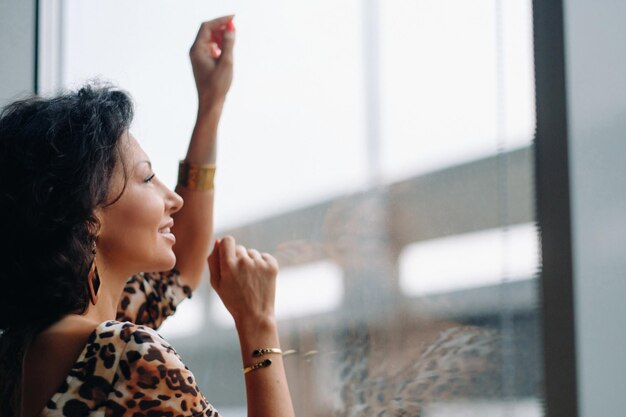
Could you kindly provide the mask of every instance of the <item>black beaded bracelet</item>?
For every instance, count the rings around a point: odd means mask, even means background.
[[[252,371],[262,368],[269,367],[272,363],[271,359],[266,359],[262,361],[245,368],[243,368],[243,373],[246,374]]]

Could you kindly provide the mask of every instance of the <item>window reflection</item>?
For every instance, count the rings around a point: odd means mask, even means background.
[[[499,285],[503,279],[516,280],[532,279],[538,271],[539,253],[536,227],[532,224],[525,224],[502,229],[494,229],[441,238],[413,244],[405,248],[400,256],[400,284],[403,291],[409,295],[416,296],[448,292],[490,285]]]
[[[234,1],[226,11],[200,0],[181,4],[154,0],[132,2],[67,0],[60,72],[63,86],[73,85],[97,73],[118,82],[134,95],[139,109],[134,129],[164,179],[174,185],[176,170],[170,155],[183,154],[185,141],[174,139],[192,131],[195,97],[185,55],[200,19],[231,11],[237,14],[236,76],[221,126],[216,219],[219,234],[233,234],[242,244],[275,254],[281,264],[277,304],[283,348],[298,352],[284,359],[298,416],[541,416],[541,374],[536,280],[532,279],[539,264],[533,205],[532,139],[534,124],[530,1],[397,0],[332,2]],[[163,327],[208,397],[225,416],[246,415],[239,348],[230,318],[206,284]],[[379,153],[368,145],[368,117],[379,117]],[[365,7],[373,7],[379,28],[375,33],[364,23]],[[369,156],[382,170],[382,182],[370,185]],[[380,55],[366,53],[366,35],[377,39]],[[119,22],[112,33],[109,21]]]

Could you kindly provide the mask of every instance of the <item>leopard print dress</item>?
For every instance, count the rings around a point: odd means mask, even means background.
[[[42,417],[117,416],[219,416],[201,393],[190,370],[186,367],[172,346],[155,331],[166,318],[175,312],[178,303],[191,295],[191,289],[181,284],[176,270],[165,273],[144,273],[133,276],[126,285],[118,307],[117,320],[103,322],[93,331],[79,357],[60,388],[49,401],[40,415]]]

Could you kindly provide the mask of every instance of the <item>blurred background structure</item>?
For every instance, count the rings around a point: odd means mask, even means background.
[[[611,34],[625,34],[617,18],[626,7],[603,0],[604,12],[586,10],[583,0],[388,0],[293,2],[236,0],[223,5],[202,1],[43,0],[27,2],[0,0],[0,105],[29,92],[48,94],[96,78],[111,81],[133,94],[138,112],[132,130],[152,160],[157,175],[174,187],[178,159],[184,155],[195,117],[196,99],[188,52],[200,22],[222,14],[236,14],[235,77],[220,128],[215,222],[218,235],[231,234],[244,244],[274,254],[280,262],[277,310],[283,348],[298,351],[285,359],[289,382],[299,416],[617,416],[626,406],[618,387],[624,386],[626,336],[615,330],[624,315],[621,242],[625,231],[623,141],[626,96],[624,48]],[[224,416],[246,416],[239,348],[232,321],[207,281],[161,329],[192,370],[206,396]]]

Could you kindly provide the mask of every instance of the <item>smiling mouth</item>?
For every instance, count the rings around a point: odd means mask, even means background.
[[[171,231],[169,227],[165,227],[167,228],[159,229],[158,234],[162,235],[165,239],[173,243],[174,243],[176,242],[176,238],[174,234]]]

